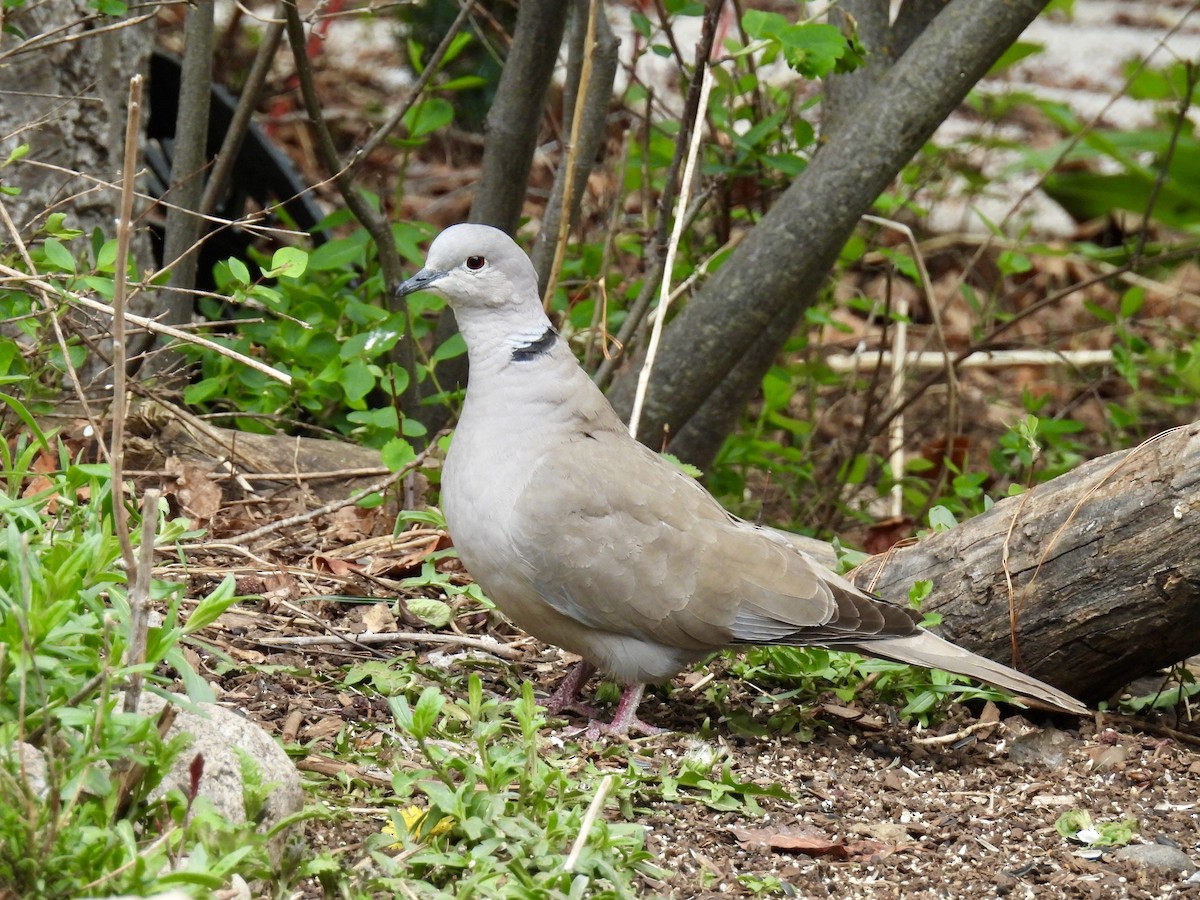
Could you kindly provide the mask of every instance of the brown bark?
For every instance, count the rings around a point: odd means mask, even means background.
[[[941,635],[974,651],[1009,664],[1016,646],[1016,667],[1089,701],[1105,699],[1136,677],[1200,653],[1200,422],[1165,433],[1143,446],[1098,458],[1021,496],[1005,499],[981,516],[887,556],[874,558],[855,570],[855,582],[872,587],[883,596],[902,601],[914,580],[931,579],[935,588],[922,609],[944,615]],[[1015,637],[1010,630],[1010,597],[1014,603]],[[1005,552],[1012,585],[1011,593],[1005,577]]]
[[[792,329],[821,290],[832,264],[862,215],[975,84],[1045,6],[1045,0],[959,0],[946,6],[921,32],[904,55],[882,73],[852,115],[845,116],[804,171],[732,252],[728,259],[664,330],[640,425],[639,438],[655,448],[669,432],[671,452],[702,467],[708,466]],[[644,350],[615,380],[608,394],[621,414],[630,411]]]

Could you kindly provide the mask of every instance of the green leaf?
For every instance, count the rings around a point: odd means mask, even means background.
[[[382,447],[381,454],[384,465],[393,472],[398,472],[413,462],[416,458],[415,450],[409,442],[398,437],[390,440]]]
[[[104,242],[97,254],[95,267],[97,271],[110,273],[114,271],[115,267],[117,248],[117,241],[113,239]]]
[[[251,283],[251,277],[250,272],[246,264],[241,260],[235,257],[231,257],[226,261],[231,275],[239,285],[249,286]]]
[[[400,431],[403,436],[408,437],[421,437],[427,434],[428,429],[423,423],[416,419],[409,417],[405,417],[400,423]]]
[[[349,361],[342,370],[340,381],[348,401],[353,404],[362,401],[376,385],[376,378],[371,366],[359,359]]]
[[[431,598],[416,597],[406,601],[406,609],[429,625],[438,628],[443,628],[449,625],[451,618],[451,607],[443,601]]]
[[[441,68],[445,68],[450,63],[461,54],[464,49],[471,44],[473,38],[471,34],[467,32],[459,32],[452,40],[450,45],[442,58]],[[447,85],[440,85],[444,90]]]
[[[441,98],[431,97],[412,107],[404,117],[403,121],[410,139],[420,138],[452,122],[454,117],[454,110],[452,105],[447,101]]]
[[[989,70],[987,74],[988,77],[996,75],[1009,68],[1021,60],[1045,51],[1045,46],[1039,43],[1024,41],[1017,41],[1007,48]]]
[[[929,597],[933,589],[933,580],[922,579],[915,581],[910,590],[908,596],[910,605],[914,608],[919,608],[922,602]]]
[[[355,410],[347,414],[348,421],[373,427],[383,430],[389,429],[395,431],[399,430],[399,418],[394,407],[384,407],[376,410]]]
[[[263,271],[264,276],[271,278],[284,276],[296,278],[302,275],[307,268],[309,254],[304,250],[297,247],[282,247],[273,254],[270,268]]]
[[[1092,842],[1092,846],[1102,846],[1113,847],[1124,846],[1130,843],[1134,835],[1138,830],[1137,820],[1131,818],[1117,821],[1104,823],[1098,827],[1099,836]]]
[[[412,732],[415,737],[424,738],[429,734],[439,717],[446,700],[437,687],[431,685],[425,688],[413,710],[412,717]]]
[[[226,576],[218,587],[201,600],[189,617],[183,630],[183,634],[191,634],[202,629],[214,621],[231,606],[239,600],[240,596],[235,593],[236,582],[232,576]]]
[[[750,9],[743,14],[742,26],[749,37],[761,40],[771,38],[777,38],[791,26],[788,21],[782,14]]]
[[[46,453],[51,452],[45,435],[34,418],[22,402],[15,397],[5,393],[0,393],[0,402],[8,405],[25,424]]]
[[[806,25],[791,26],[780,35],[784,56],[789,66],[808,78],[818,78],[843,69],[842,63],[853,56],[849,41],[836,26],[823,23],[811,23]]]
[[[349,238],[340,238],[320,245],[308,254],[308,270],[313,271],[325,271],[365,265],[365,249],[362,241]]]
[[[1143,305],[1145,297],[1145,289],[1139,286],[1135,286],[1128,289],[1123,295],[1121,299],[1120,312],[1120,317],[1128,319],[1134,317],[1141,309]]]
[[[66,217],[66,213],[56,212],[49,215],[43,228],[43,232],[48,235],[53,235],[65,239],[69,239],[80,236],[84,233],[77,229],[69,228],[64,225]]]
[[[66,247],[57,238],[47,238],[42,245],[46,260],[55,268],[61,271],[73,273],[77,270],[74,257]]]
[[[870,454],[858,454],[843,465],[839,477],[842,482],[848,484],[862,484],[866,479],[871,460]]]
[[[461,333],[457,332],[441,344],[435,351],[431,358],[431,363],[437,363],[457,357],[466,352],[466,345]]]
[[[0,166],[2,168],[25,157],[28,153],[31,146],[27,143],[22,143],[13,148],[9,155]]]
[[[682,472],[692,478],[697,479],[701,478],[703,474],[701,469],[691,464],[684,462],[677,457],[667,452],[661,452],[659,455]]]
[[[946,531],[956,526],[958,523],[954,515],[947,507],[940,505],[936,505],[929,510],[929,523],[931,528],[936,532]]]

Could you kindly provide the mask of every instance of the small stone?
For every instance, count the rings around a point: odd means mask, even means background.
[[[1113,854],[1116,858],[1132,862],[1139,867],[1170,874],[1188,875],[1197,871],[1198,867],[1187,854],[1176,848],[1160,844],[1139,844],[1119,848]]]
[[[1045,728],[1014,738],[1010,744],[1009,757],[1012,761],[1020,765],[1041,765],[1051,769],[1058,769],[1064,766],[1076,742],[1074,738],[1065,732],[1052,728]]]

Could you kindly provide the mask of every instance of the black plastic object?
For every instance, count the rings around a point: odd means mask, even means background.
[[[311,233],[314,244],[324,243],[327,235],[313,230],[324,216],[300,174],[287,156],[272,144],[262,130],[252,123],[241,145],[226,196],[214,212],[222,218],[235,220],[249,212],[273,207],[281,202],[291,226]],[[149,190],[154,197],[161,197],[169,184],[181,78],[179,58],[160,51],[154,51],[150,65],[146,159],[150,177]],[[231,257],[245,258],[250,247],[262,239],[247,230],[235,226],[221,228],[202,245],[197,276],[199,289],[213,289],[212,268],[217,261]],[[207,140],[207,153],[210,158],[218,152],[235,111],[237,99],[225,88],[215,84],[212,89]],[[162,265],[162,235],[160,223],[153,223],[155,252]],[[284,224],[284,220],[274,214],[260,224]]]

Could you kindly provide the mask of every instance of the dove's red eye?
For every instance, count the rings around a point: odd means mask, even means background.
[[[467,268],[473,270],[479,270],[484,266],[486,261],[484,257],[480,256],[472,256],[467,258],[466,263]]]

